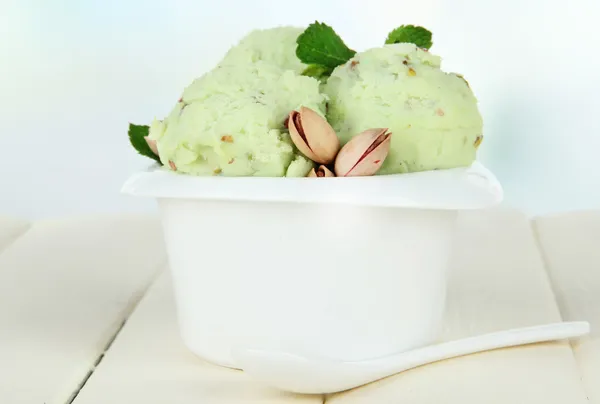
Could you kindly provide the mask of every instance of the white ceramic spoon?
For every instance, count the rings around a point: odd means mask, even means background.
[[[253,348],[233,350],[232,354],[239,367],[257,380],[282,390],[298,393],[318,394],[339,392],[366,384],[418,366],[446,359],[495,349],[582,336],[589,333],[590,327],[588,322],[563,322],[559,323],[502,331],[443,343],[374,359],[358,361],[342,361],[315,356],[265,350]]]

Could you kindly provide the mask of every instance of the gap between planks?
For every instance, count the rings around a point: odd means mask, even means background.
[[[530,222],[530,226],[536,246],[538,250],[549,286],[552,293],[562,321],[565,321],[565,317],[557,295],[549,268],[548,259],[546,255],[545,250],[541,242],[540,236],[536,220],[531,218]],[[574,351],[574,343],[570,340],[568,340],[570,351],[574,361],[575,361],[576,367],[580,381],[583,381],[583,371]],[[584,384],[581,382],[581,386],[585,394],[587,400],[589,401],[589,396]]]
[[[78,385],[73,393],[70,395],[65,404],[76,404],[75,401],[79,394],[93,374],[104,358],[106,353],[108,352],[122,330],[125,326],[128,320],[135,310],[150,288],[157,280],[161,274],[165,271],[166,265],[166,259],[157,267],[160,268],[146,285],[142,288],[140,292],[133,295],[130,303],[126,309],[124,319],[115,330],[92,365],[89,370]]]
[[[26,223],[26,224],[23,229],[18,232],[15,234],[13,239],[9,241],[6,245],[2,246],[0,246],[0,254],[1,254],[14,244],[29,232],[33,226],[33,223]]]

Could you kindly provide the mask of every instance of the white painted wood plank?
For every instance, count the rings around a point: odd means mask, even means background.
[[[591,403],[600,403],[600,211],[589,211],[555,215],[538,218],[534,221],[536,231],[546,264],[563,318],[567,320],[585,320],[591,323],[591,335],[572,344],[580,368],[582,379]]]
[[[501,210],[492,212],[477,212],[462,215],[450,279],[446,324],[442,339],[448,340],[508,328],[560,321],[560,317],[529,223],[523,215]],[[329,397],[327,402],[338,404],[406,403],[415,404],[504,404],[508,403],[573,404],[587,403],[577,370],[577,366],[567,342],[558,342],[494,351],[445,361],[412,370],[363,387]]]
[[[113,344],[74,402],[74,404],[164,404],[168,403],[185,404],[195,404],[199,403],[222,404],[230,403],[309,404],[322,403],[322,396],[300,396],[284,393],[258,385],[242,372],[206,363],[187,350],[180,339],[171,288],[170,274],[166,271],[142,300],[121,331]]]
[[[146,217],[99,216],[73,218],[35,223],[29,231],[0,254],[0,404],[65,404],[78,387],[151,280],[164,265],[165,257],[159,224],[155,219]]]
[[[25,233],[28,229],[30,227],[30,223],[24,220],[19,219],[11,217],[0,216],[0,252],[1,252],[19,237]]]

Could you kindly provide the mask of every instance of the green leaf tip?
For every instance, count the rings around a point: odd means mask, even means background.
[[[427,50],[430,49],[433,44],[432,39],[432,33],[423,27],[411,25],[402,25],[389,33],[385,43],[387,44],[404,43],[412,43],[419,47]]]
[[[302,75],[314,78],[318,80],[324,79],[330,76],[334,69],[320,65],[312,64],[307,66],[305,70],[302,73]]]
[[[149,126],[145,125],[136,125],[130,123],[129,125],[128,134],[129,140],[133,148],[141,155],[152,159],[161,164],[160,158],[151,150],[145,138],[149,133]]]

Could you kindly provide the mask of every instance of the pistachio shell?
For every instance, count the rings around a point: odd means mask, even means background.
[[[346,176],[367,176],[374,175],[380,168],[388,154],[390,148],[391,138],[391,133],[387,133],[388,128],[376,128],[366,130],[355,136],[347,143],[342,148],[338,154],[335,162],[334,171],[338,177]]]
[[[289,116],[288,121],[288,127],[292,141],[301,153],[311,160],[321,164],[328,164],[333,162],[340,147],[339,139],[330,124],[323,118],[310,108],[301,107],[299,111],[292,111]]]
[[[150,139],[149,136],[145,136],[144,138],[153,153],[158,156],[159,155],[157,147],[157,143],[156,140]]]
[[[326,166],[322,165],[315,170],[314,168],[312,169],[311,170],[307,176],[308,177],[335,177],[335,174],[329,170]]]

